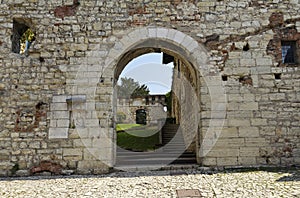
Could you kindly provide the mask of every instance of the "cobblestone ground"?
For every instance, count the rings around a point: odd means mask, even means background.
[[[203,197],[224,197],[228,198],[237,197],[243,197],[248,198],[257,197],[261,198],[265,197],[269,198],[274,197],[300,197],[300,173],[298,168],[293,170],[275,171],[239,171],[205,172],[198,170],[177,170],[142,172],[120,172],[99,176],[79,176],[57,177],[38,177],[16,178],[4,178],[0,179],[0,197],[11,197],[15,198],[20,197],[106,197],[116,198],[121,197],[127,198],[134,197],[177,197],[176,190],[183,189],[199,189]]]

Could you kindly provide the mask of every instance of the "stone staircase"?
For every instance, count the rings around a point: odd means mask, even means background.
[[[163,146],[158,149],[154,151],[144,152],[135,152],[126,150],[118,147],[117,150],[117,156],[116,167],[129,166],[151,166],[155,165],[158,166],[179,165],[183,165],[196,164],[196,157],[194,153],[189,152],[185,151],[185,147],[183,137],[179,125],[173,124],[166,124],[162,129],[162,135],[163,133],[162,140]]]

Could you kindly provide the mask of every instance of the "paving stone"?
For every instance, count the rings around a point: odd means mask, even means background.
[[[251,170],[247,171],[232,170],[224,171],[216,171],[210,172],[210,170],[203,169],[202,171],[193,169],[185,170],[150,171],[136,172],[117,172],[104,175],[86,176],[39,176],[23,178],[0,178],[0,193],[2,198],[13,197],[103,197],[111,198],[118,197],[122,198],[133,197],[177,197],[179,198],[188,196],[193,197],[252,197],[256,198],[263,197],[299,197],[300,193],[300,180],[299,169],[288,169],[264,171]],[[62,171],[67,175],[73,172]]]

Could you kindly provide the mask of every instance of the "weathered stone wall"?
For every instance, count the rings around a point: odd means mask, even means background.
[[[57,174],[64,170],[73,170],[79,173],[103,173],[115,164],[115,135],[114,131],[115,101],[113,89],[119,62],[126,59],[126,52],[142,48],[158,48],[176,53],[191,63],[200,76],[197,86],[200,107],[198,143],[197,148],[203,147],[197,154],[199,163],[212,166],[251,165],[300,165],[299,120],[300,82],[299,65],[280,64],[280,40],[295,40],[297,46],[299,59],[300,5],[299,0],[250,1],[246,0],[236,1],[137,1],[53,0],[0,0],[0,76],[0,113],[0,175],[26,174],[47,170]],[[13,53],[11,40],[14,19],[23,22],[36,33],[36,39],[30,48],[28,57]],[[74,106],[68,107],[67,99],[75,100],[79,96],[85,96],[83,109]],[[70,127],[70,111],[72,111],[76,128]],[[221,99],[224,94],[219,92],[219,87],[224,88],[226,102]],[[208,54],[209,64],[204,63]],[[135,56],[141,55],[141,50]]]
[[[140,98],[122,99],[118,99],[117,110],[117,114],[121,114],[126,116],[124,120],[120,123],[136,123],[136,111],[140,109],[144,109],[146,112],[147,116],[146,118],[147,124],[157,124],[160,119],[166,120],[167,116],[167,112],[164,111],[164,106],[166,106],[165,101],[165,96],[163,95],[159,96],[159,95],[151,95],[147,96],[149,99],[147,103],[146,98]]]

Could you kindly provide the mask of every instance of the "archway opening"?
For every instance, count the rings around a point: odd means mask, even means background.
[[[198,130],[197,117],[194,112],[193,104],[198,104],[197,100],[198,94],[198,73],[187,59],[183,58],[182,51],[162,47],[158,48],[148,47],[140,47],[127,52],[122,57],[119,61],[115,70],[116,98],[116,114],[118,122],[116,123],[117,139],[117,152],[116,165],[135,165],[142,164],[146,165],[153,164],[188,163],[196,163],[196,146]],[[124,70],[128,72],[130,63],[134,61],[138,62],[139,58],[144,56],[155,54],[161,54],[160,64],[161,68],[169,66],[170,74],[167,78],[170,82],[168,89],[163,93],[155,93],[149,89],[153,84],[160,85],[167,85],[161,80],[157,80],[157,76],[164,75],[166,71],[155,66],[151,61],[135,66],[132,73],[138,74],[138,78],[131,80],[138,83],[135,89],[126,89],[131,92],[130,97],[119,91],[120,83],[125,76],[129,80],[132,76],[123,74]],[[147,147],[147,142],[141,142],[146,148],[141,150],[134,148],[135,142],[131,142],[133,139],[122,140],[123,133],[150,139],[153,147]],[[144,123],[137,119],[140,110],[143,110]],[[144,94],[137,94],[137,90],[141,89],[144,85]],[[124,117],[121,124],[119,117]],[[123,142],[131,147],[124,147]],[[149,133],[149,129],[155,130]]]

